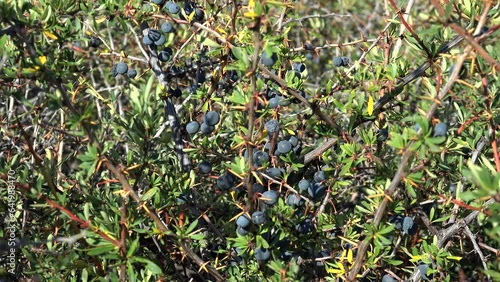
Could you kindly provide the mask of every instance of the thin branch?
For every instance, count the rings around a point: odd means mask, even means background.
[[[401,24],[400,28],[399,37],[396,43],[393,48],[394,52],[392,56],[392,58],[396,58],[401,47],[403,42],[402,35],[403,35],[406,28],[404,24]],[[415,2],[415,0],[409,0],[405,9],[405,14],[403,17],[404,20],[407,21],[409,17],[410,12]]]
[[[282,23],[281,28],[282,28],[291,23],[296,22],[301,22],[308,19],[323,18],[337,17],[340,18],[348,18],[352,16],[349,14],[344,15],[335,13],[330,13],[326,14],[321,14],[309,15],[302,17],[298,18],[290,19]],[[278,24],[280,22],[276,23],[275,22],[274,26]]]
[[[389,1],[391,5],[396,11],[402,23],[406,28],[412,35],[413,38],[417,41],[419,45],[426,53],[428,58],[432,58],[432,54],[430,51],[420,38],[414,31],[412,27],[408,24],[401,10],[401,9],[398,8],[394,2],[394,0],[389,0]]]
[[[246,138],[246,148],[248,155],[248,164],[250,169],[247,176],[246,175],[245,184],[247,188],[248,195],[247,204],[247,211],[251,213],[253,198],[253,190],[252,188],[254,179],[253,174],[254,169],[253,162],[253,134],[255,118],[255,96],[257,93],[257,83],[256,72],[258,68],[259,59],[259,55],[262,45],[260,34],[260,19],[255,21],[256,24],[253,31],[254,51],[254,59],[252,63],[252,69],[250,70],[251,76],[250,78],[251,82],[251,92],[250,99],[249,103],[247,107],[248,113],[248,130]]]
[[[373,226],[377,227],[380,223],[384,215],[389,199],[394,193],[403,177],[403,174],[408,162],[413,154],[414,153],[407,148],[410,148],[413,142],[411,142],[407,147],[403,154],[397,170],[388,188],[386,193],[388,197],[385,197],[374,215]],[[467,47],[457,61],[456,66],[448,81],[443,87],[435,98],[433,103],[428,111],[426,116],[428,120],[433,116],[438,106],[456,81],[461,67],[465,59],[471,50],[471,48]],[[367,239],[361,243],[358,249],[358,253],[353,266],[349,273],[347,281],[355,281],[358,273],[364,261],[364,257],[370,244],[371,239]]]
[[[340,47],[347,46],[351,46],[367,42],[375,42],[379,40],[377,39],[365,39],[363,38],[361,39],[349,42],[343,43],[338,43],[326,44],[322,46],[320,46],[314,47],[314,51],[318,51],[324,49]],[[299,47],[290,49],[291,52],[297,52],[305,50],[305,47],[301,46],[303,47]]]
[[[180,126],[180,122],[174,106],[170,97],[163,98],[164,104],[166,119],[173,133],[174,144],[174,148],[183,171],[188,172],[191,170],[191,164],[189,158],[185,152],[183,151],[184,147],[184,143],[182,139],[182,134]],[[148,50],[150,55],[149,64],[153,72],[156,76],[158,81],[162,88],[166,91],[169,86],[167,82],[166,73],[162,70],[156,47],[152,45],[148,45]],[[148,36],[149,28],[145,28],[143,31],[143,36]],[[158,131],[155,137],[159,136]]]
[[[488,270],[488,266],[487,266],[485,258],[477,242],[475,237],[472,233],[467,225],[464,227],[464,231],[471,241],[475,250],[478,254],[483,265],[484,270]],[[488,276],[489,278],[489,275]]]
[[[340,126],[336,124],[330,116],[322,112],[316,104],[312,104],[305,98],[301,96],[298,92],[291,88],[287,86],[287,83],[282,79],[270,71],[265,67],[261,65],[260,68],[265,74],[269,76],[284,89],[291,94],[295,98],[302,102],[306,106],[312,109],[313,113],[315,114],[328,124],[331,128],[336,130],[339,134],[343,131]]]

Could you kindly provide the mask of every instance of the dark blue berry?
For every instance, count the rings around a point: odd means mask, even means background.
[[[256,248],[254,251],[255,259],[259,261],[264,261],[269,259],[271,254],[269,250],[264,248]]]
[[[277,56],[275,53],[271,53],[270,56],[264,51],[261,56],[261,63],[266,66],[269,67],[273,66],[276,62],[277,60]]]
[[[286,154],[292,150],[292,143],[287,140],[283,140],[279,142],[277,148],[278,151],[283,154]]]
[[[266,121],[265,127],[267,128],[268,132],[272,134],[273,133],[278,131],[280,127],[279,126],[279,121],[274,119],[267,122]]]
[[[195,134],[199,131],[200,127],[200,124],[196,121],[190,121],[186,126],[186,131],[190,134]]]
[[[173,27],[171,23],[170,22],[166,22],[162,24],[161,29],[164,33],[169,33],[173,31]]]
[[[116,72],[119,74],[123,74],[127,73],[128,69],[128,67],[126,63],[122,62],[121,62],[116,65]]]
[[[213,132],[215,128],[213,127],[215,126],[208,125],[204,122],[202,123],[200,128],[202,133],[205,134],[209,134]]]
[[[217,112],[213,111],[208,111],[204,116],[204,121],[207,125],[214,126],[218,124],[220,120],[220,116]]]
[[[447,124],[445,123],[440,122],[434,126],[434,132],[433,136],[435,137],[446,136],[447,130]]]
[[[137,76],[137,71],[134,69],[129,69],[127,73],[128,77],[133,79],[134,78]]]
[[[90,46],[96,48],[100,46],[101,42],[101,41],[98,37],[94,37],[94,36],[90,38],[90,43],[89,41]]]
[[[341,57],[335,57],[334,56],[333,61],[334,66],[339,67],[343,65],[343,61]]]
[[[276,191],[270,190],[263,193],[262,192],[262,196],[261,200],[267,204],[270,205],[274,205],[278,200],[278,194]]]
[[[173,2],[168,2],[167,9],[168,9],[170,13],[174,14],[178,14],[180,12],[180,8],[179,5]]]
[[[212,170],[212,164],[210,162],[206,161],[202,161],[198,166],[201,173],[206,174],[210,173]]]
[[[257,225],[261,225],[266,223],[267,219],[267,217],[265,213],[261,211],[255,211],[252,215],[252,222]]]
[[[308,180],[304,179],[303,179],[299,181],[298,186],[301,191],[304,191],[308,189],[310,185],[310,182]]]
[[[154,29],[150,29],[148,32],[148,36],[150,40],[154,42],[159,40],[162,35],[159,31]]]

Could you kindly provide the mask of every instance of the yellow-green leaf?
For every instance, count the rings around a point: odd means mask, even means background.
[[[369,116],[371,116],[373,114],[374,108],[374,100],[372,96],[370,95],[369,94],[368,105],[368,110],[367,108]]]
[[[43,34],[48,37],[54,40],[57,40],[58,38],[58,37],[49,31],[48,30],[44,30],[46,31],[43,31]]]

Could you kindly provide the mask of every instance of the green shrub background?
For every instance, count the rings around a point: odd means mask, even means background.
[[[258,1],[195,1],[194,7],[205,12],[202,21],[185,12],[182,19],[163,6],[134,0],[48,1],[1,1],[0,6],[0,175],[2,184],[0,210],[7,212],[11,204],[7,187],[15,187],[15,217],[2,216],[0,268],[1,281],[191,281],[389,281],[500,281],[500,189],[498,56],[499,5],[493,1]],[[175,31],[167,34],[165,46],[174,50],[169,60],[157,65],[151,59],[157,48],[144,45],[141,23],[158,30],[165,21],[173,24]],[[300,151],[275,155],[262,167],[253,166],[253,154],[292,136],[299,138]],[[201,122],[206,111],[217,111],[221,119],[212,134],[187,134],[184,125],[193,120]],[[262,225],[250,224],[248,235],[238,235],[235,220],[242,214],[252,215],[257,209],[266,213],[267,222]],[[312,180],[319,169],[325,172],[324,193],[315,198],[298,188],[299,179]],[[10,219],[16,227],[15,268],[7,266],[9,234],[6,228]],[[125,75],[111,76],[112,67],[122,61],[139,73],[133,80]],[[279,194],[277,203],[269,206],[255,188],[259,184]],[[219,189],[216,179],[230,172],[236,180],[230,189]],[[268,103],[273,92],[292,102],[271,109]],[[397,226],[397,215],[413,219],[412,232]],[[271,258],[259,262],[254,255],[255,248],[270,249]],[[276,55],[276,63],[269,67],[259,63],[263,53]],[[271,119],[279,120],[280,131],[271,135],[265,125]],[[201,173],[198,166],[203,160],[213,164],[210,174]],[[302,196],[303,205],[291,205],[286,201],[290,195]],[[347,66],[333,66],[334,57],[348,57]],[[284,176],[270,177],[270,167],[283,168]],[[187,156],[191,169],[182,168],[179,154]],[[174,109],[178,125],[168,123],[168,112]],[[302,62],[307,68],[296,76],[292,67]],[[436,134],[437,123],[447,124],[446,134]],[[100,47],[91,47],[91,37],[100,39]],[[182,92],[181,98],[171,94],[176,88]],[[184,148],[179,151],[175,147],[180,141]],[[451,45],[458,35],[464,39]]]

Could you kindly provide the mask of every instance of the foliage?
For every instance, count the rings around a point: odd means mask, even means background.
[[[0,2],[0,40],[1,150],[0,167],[2,187],[15,187],[15,193],[1,189],[1,210],[15,210],[2,221],[2,255],[17,254],[13,269],[3,257],[1,277],[15,281],[34,279],[56,281],[234,281],[381,281],[390,278],[406,280],[500,280],[500,163],[498,139],[500,116],[498,47],[499,7],[487,1],[436,1],[400,4],[393,1],[291,1],[287,0],[211,1],[151,1],[122,0],[66,1],[9,1]],[[14,250],[3,246],[11,246],[9,223],[15,226]]]

